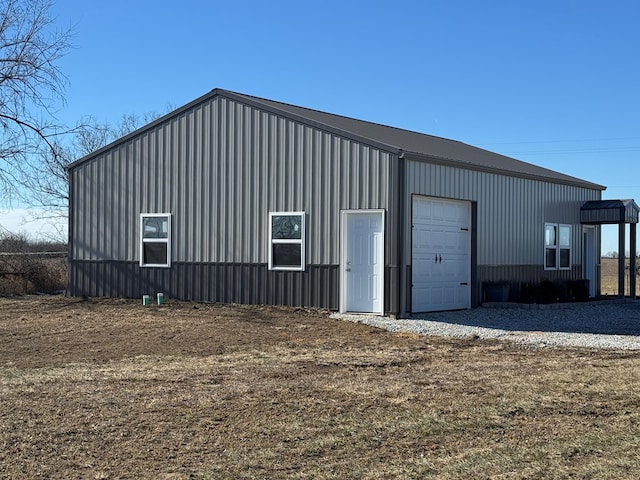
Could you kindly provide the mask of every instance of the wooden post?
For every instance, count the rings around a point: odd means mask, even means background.
[[[625,262],[625,223],[621,222],[619,225],[619,234],[618,257],[618,297],[624,297],[624,293]]]
[[[636,299],[636,223],[630,223],[630,299]]]

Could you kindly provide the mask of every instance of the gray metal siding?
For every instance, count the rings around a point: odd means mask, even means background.
[[[511,265],[543,265],[543,235],[545,222],[572,224],[573,228],[572,264],[580,264],[582,257],[580,207],[585,201],[599,199],[600,191],[585,188],[462,169],[416,161],[408,161],[406,173],[407,194],[405,198],[407,213],[405,217],[410,226],[411,194],[418,194],[477,202],[477,264],[498,266]],[[412,235],[408,231],[405,237],[405,248],[410,252]]]
[[[70,295],[138,298],[145,294],[154,295],[162,291],[167,299],[175,299],[231,303],[272,304],[328,308],[337,310],[339,305],[338,266],[311,266],[307,272],[270,272],[264,264],[232,264],[176,263],[169,269],[142,269],[134,262],[90,261],[71,261],[70,263]]]
[[[139,214],[144,213],[172,213],[172,258],[174,262],[267,264],[268,211],[304,210],[307,214],[307,264],[335,265],[339,263],[339,213],[341,209],[389,208],[388,188],[391,154],[369,146],[221,97],[213,97],[130,138],[71,168],[73,231],[71,260],[88,260],[137,262],[139,254]]]
[[[472,306],[477,306],[482,300],[482,284],[488,281],[508,281],[513,283],[515,292],[522,282],[538,282],[544,279],[555,280],[577,279],[581,277],[582,249],[582,227],[580,223],[580,207],[585,201],[599,199],[602,193],[596,189],[566,185],[435,164],[411,159],[406,162],[405,180],[406,184],[405,206],[404,261],[407,283],[402,288],[403,310],[409,311],[411,303],[411,216],[412,198],[413,194],[471,201],[474,213],[474,233],[472,257]],[[544,245],[544,222],[572,224],[572,269],[553,271],[543,269]]]

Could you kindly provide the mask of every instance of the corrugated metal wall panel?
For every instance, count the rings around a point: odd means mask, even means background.
[[[513,284],[512,289],[515,293],[523,282],[538,282],[544,279],[556,281],[578,279],[582,277],[582,226],[579,219],[581,205],[586,201],[600,198],[601,192],[596,190],[457,168],[413,160],[406,162],[405,178],[407,195],[404,200],[406,211],[403,216],[410,226],[412,199],[413,194],[471,201],[475,214],[475,245],[473,249],[472,272],[472,306],[478,305],[482,298],[482,285],[488,281],[506,280]],[[564,271],[547,271],[543,269],[544,247],[544,222],[572,224],[572,269]],[[410,276],[411,268],[411,230],[408,226],[403,239],[405,272]],[[401,301],[405,310],[411,305],[411,289],[409,280]]]
[[[406,211],[405,218],[411,219],[411,194],[466,200],[477,202],[478,245],[477,260],[478,265],[530,265],[543,264],[543,235],[545,222],[564,223],[573,225],[573,263],[581,263],[581,242],[580,207],[584,201],[600,199],[600,192],[596,190],[462,169],[417,161],[408,161],[405,176],[408,195],[405,200]],[[411,252],[411,236],[409,231],[405,237],[406,252]]]
[[[258,264],[267,262],[268,211],[303,211],[307,212],[307,264],[339,264],[339,213],[341,209],[377,208],[388,209],[389,202],[388,183],[390,154],[222,97],[214,97],[140,134],[73,169],[74,183],[73,213],[76,221],[72,259],[139,261],[139,213],[173,213],[172,257],[175,262],[221,262]]]
[[[154,295],[159,292],[165,293],[165,298],[232,303],[293,305],[337,309],[339,304],[338,279],[338,266],[311,266],[308,272],[269,272],[265,264],[234,264],[176,263],[172,269],[142,269],[134,262],[84,261],[71,260],[70,268],[70,294],[74,296],[116,296],[139,298],[145,294]]]

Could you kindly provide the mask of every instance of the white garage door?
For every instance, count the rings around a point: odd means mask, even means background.
[[[413,200],[412,217],[412,312],[421,312],[470,308],[470,202],[437,199],[433,198],[415,196]]]

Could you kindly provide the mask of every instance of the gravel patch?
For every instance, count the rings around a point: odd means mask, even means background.
[[[640,350],[640,301],[625,300],[621,301],[612,300],[608,301],[565,304],[535,308],[524,305],[506,304],[485,306],[468,310],[419,314],[407,319],[395,319],[388,317],[359,314],[334,314],[333,317],[382,328],[394,332],[403,332],[454,338],[498,339],[533,347],[579,347],[609,349]]]

